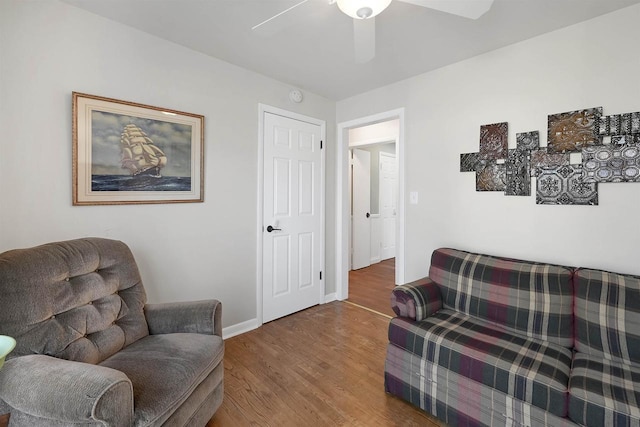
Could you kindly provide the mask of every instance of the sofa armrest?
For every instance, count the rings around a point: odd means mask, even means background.
[[[222,336],[222,328],[221,319],[222,307],[220,302],[216,300],[204,300],[202,301],[169,303],[161,304],[147,304],[145,307],[145,312],[150,334],[183,333],[197,333]]]
[[[407,284],[395,287],[391,295],[391,306],[396,315],[402,317],[407,317],[419,321],[424,319],[436,312],[442,307],[442,298],[438,285],[429,278],[426,278]]]
[[[134,417],[133,389],[130,380],[124,373],[107,367],[65,360],[43,355],[30,355],[13,358],[7,361],[0,372],[0,399],[17,411],[47,420],[53,420],[62,424],[83,423],[97,423],[115,427],[132,425]]]

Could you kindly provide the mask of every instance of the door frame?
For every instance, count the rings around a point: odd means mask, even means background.
[[[268,113],[320,126],[321,138],[323,145],[321,152],[320,205],[320,219],[321,223],[320,244],[320,262],[319,269],[324,273],[320,285],[319,304],[323,304],[325,300],[325,282],[326,278],[325,257],[325,228],[326,224],[325,215],[326,145],[326,122],[322,120],[268,105],[259,103],[258,108],[259,119],[258,134],[258,156],[257,161],[258,165],[257,184],[257,224],[256,228],[257,240],[256,271],[256,317],[258,325],[263,325],[263,256],[264,226],[263,222],[264,204],[264,115]]]
[[[336,277],[336,297],[340,300],[348,299],[349,248],[350,216],[349,203],[350,191],[348,186],[349,148],[349,130],[355,128],[396,119],[399,119],[399,132],[396,144],[396,156],[398,164],[398,205],[396,231],[396,248],[395,281],[396,285],[405,283],[405,158],[405,143],[404,139],[405,119],[405,108],[400,108],[336,124],[337,125],[336,188],[336,245],[335,249]]]

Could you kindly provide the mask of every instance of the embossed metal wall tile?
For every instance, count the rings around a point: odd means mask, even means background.
[[[484,162],[479,159],[479,153],[464,153],[460,155],[460,172],[475,172],[478,166],[483,164]]]
[[[620,115],[620,132],[618,132],[622,135],[626,135],[631,133],[631,113],[627,113]]]
[[[551,167],[555,166],[568,165],[570,162],[570,156],[567,152],[566,154],[560,153],[551,154],[547,152],[547,150],[543,148],[543,149],[531,151],[530,162],[530,168],[531,176],[537,176],[539,168],[544,167]]]
[[[530,131],[532,132],[516,133],[517,148],[520,149],[534,150],[539,148],[539,131]]]
[[[479,158],[482,160],[506,159],[508,152],[508,123],[504,122],[503,123],[499,123],[484,125],[481,126],[480,135],[480,141]]]
[[[594,147],[587,147],[582,151],[583,163],[583,177],[585,182],[640,182],[640,145],[635,144],[631,145],[609,145]]]
[[[611,145],[618,145],[639,144],[640,142],[640,134],[630,134],[628,135],[620,135],[612,136],[611,139]]]
[[[537,178],[536,189],[536,204],[569,205],[598,205],[598,200],[597,183],[589,183],[584,181],[582,171],[582,165],[564,165],[562,166],[541,168]]]
[[[506,168],[505,173],[506,184],[505,195],[522,196],[531,196],[530,161],[530,150],[517,148],[508,150],[508,157],[505,164]]]
[[[623,133],[620,130],[620,115],[611,115],[613,116],[609,116],[609,134],[612,135],[618,135]]]
[[[478,168],[476,172],[476,191],[505,191],[506,187],[505,174],[505,164],[497,164],[493,162]]]
[[[640,112],[634,112],[632,113],[631,114],[631,128],[630,132],[633,133],[640,133]]]
[[[600,116],[597,123],[596,128],[596,133],[600,136],[606,136],[610,135],[609,130],[609,116]]]
[[[553,114],[548,116],[548,151],[551,153],[562,153],[580,151],[584,146],[597,145],[600,143],[597,132],[596,126],[602,113],[602,107],[599,107],[563,113]]]

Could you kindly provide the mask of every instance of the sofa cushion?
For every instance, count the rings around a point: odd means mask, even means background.
[[[437,249],[432,256],[429,277],[440,286],[444,306],[497,324],[530,337],[552,342],[568,348],[573,347],[573,299],[572,270],[566,267],[476,254],[453,249]]]
[[[70,360],[96,364],[149,333],[143,310],[146,297],[137,266],[129,248],[123,242],[96,238],[87,238],[63,242],[51,243],[28,249],[11,250],[0,255],[0,293],[4,307],[0,312],[0,333],[16,337],[17,345],[10,357],[34,354],[42,354]]]
[[[599,356],[576,353],[573,365],[569,388],[569,415],[572,420],[580,424],[588,426],[623,426],[640,425],[640,366],[638,365],[606,360]]]
[[[136,426],[160,425],[186,400],[193,391],[213,370],[220,362],[223,356],[224,344],[221,337],[212,335],[184,333],[150,335],[125,348],[100,364],[124,372],[132,382],[134,395],[134,422]]]
[[[567,390],[571,359],[571,351],[561,346],[513,333],[495,325],[449,309],[443,309],[426,319],[418,322],[403,318],[395,318],[391,320],[389,331],[389,340],[393,344],[442,367],[521,400],[560,416],[566,416]]]
[[[576,338],[575,347],[577,351],[601,357],[605,359],[640,363],[640,277],[587,269],[578,269],[575,274],[575,280],[576,297],[575,306]]]

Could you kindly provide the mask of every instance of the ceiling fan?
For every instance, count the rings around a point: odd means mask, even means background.
[[[355,58],[355,63],[365,63],[373,59],[375,55],[375,17],[388,7],[392,0],[325,0],[331,5],[335,3],[343,13],[353,18]],[[398,0],[403,2],[436,10],[471,19],[477,19],[490,9],[494,0]],[[254,26],[252,30],[266,34],[277,32],[277,28],[286,25],[285,21],[296,22],[296,13],[304,9],[299,7],[311,0],[301,0],[296,4],[264,21]]]

